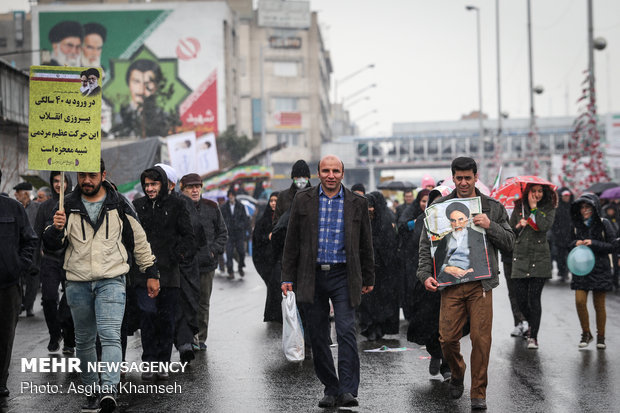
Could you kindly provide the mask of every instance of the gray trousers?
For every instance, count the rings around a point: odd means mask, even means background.
[[[209,312],[213,281],[215,270],[207,272],[201,271],[200,274],[200,295],[198,317],[198,323],[199,331],[197,337],[197,342],[205,343],[208,336]]]

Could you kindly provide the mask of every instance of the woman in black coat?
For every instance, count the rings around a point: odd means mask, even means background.
[[[609,256],[613,249],[612,243],[615,237],[613,227],[607,219],[601,217],[600,202],[598,196],[587,193],[578,198],[571,206],[571,215],[574,227],[570,249],[583,245],[588,246],[595,255],[595,265],[591,272],[584,276],[572,276],[571,289],[575,290],[576,306],[578,315],[582,329],[582,334],[579,347],[584,349],[593,339],[589,325],[589,316],[587,308],[587,298],[589,290],[593,292],[593,298],[596,315],[597,333],[597,349],[606,349],[605,338],[605,328],[606,320],[605,297],[607,291],[611,291],[613,287],[613,279]]]
[[[275,263],[276,258],[272,248],[271,236],[272,228],[272,221],[278,194],[279,193],[275,192],[270,195],[268,205],[260,219],[256,223],[252,238],[253,251],[252,258],[254,264],[257,271],[267,286],[267,294],[264,313],[264,322],[273,321],[282,322],[281,299],[281,295],[279,275],[276,278]]]
[[[414,298],[414,286],[419,282],[416,275],[418,264],[418,256],[419,242],[421,231],[420,224],[416,227],[414,223],[418,217],[423,215],[428,199],[429,189],[423,189],[418,192],[415,200],[405,208],[400,217],[398,223],[398,252],[403,281],[403,287],[401,295],[401,304],[406,321],[410,321],[413,316]]]
[[[427,291],[424,286],[418,279],[416,275],[418,264],[418,250],[415,251],[415,270],[411,275],[413,283],[411,317],[407,332],[407,340],[421,345],[425,345],[427,351],[431,357],[429,364],[429,372],[432,376],[441,373],[445,380],[451,378],[451,373],[448,363],[443,358],[441,347],[439,341],[439,331],[440,293]],[[449,188],[443,187],[447,189],[442,193],[439,189],[435,189],[426,194],[427,202],[422,204],[424,208],[414,221],[413,230],[414,237],[418,245],[421,236],[428,236],[423,231],[426,205],[430,205],[434,200],[451,192]]]
[[[390,211],[382,194],[376,191],[367,195],[372,231],[375,268],[375,285],[373,291],[362,296],[362,300],[359,309],[359,318],[362,335],[366,336],[370,342],[379,339],[385,334],[399,334],[399,293],[400,285],[397,269],[396,248],[397,244],[395,220],[394,214]]]

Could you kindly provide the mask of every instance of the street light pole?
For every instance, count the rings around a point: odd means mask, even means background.
[[[476,12],[477,32],[477,49],[478,71],[478,83],[479,105],[479,111],[478,115],[479,123],[479,166],[483,171],[484,169],[482,164],[484,160],[484,133],[483,116],[482,93],[482,75],[481,52],[481,42],[480,19],[480,10],[477,6],[468,5],[465,10]]]
[[[535,90],[533,83],[533,70],[532,47],[531,20],[531,0],[527,0],[527,18],[528,40],[529,81],[530,107],[530,126],[528,143],[531,149],[528,151],[526,164],[528,167],[528,173],[532,173],[534,175],[538,175],[539,164],[537,159],[538,155],[538,134],[536,130],[534,100],[534,93],[542,93],[542,89]]]
[[[336,79],[335,81],[334,90],[334,101],[337,105],[338,101],[338,86],[344,82],[356,76],[364,71],[375,67],[375,63],[371,63],[340,79]]]

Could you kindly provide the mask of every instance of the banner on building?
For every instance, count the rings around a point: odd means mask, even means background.
[[[30,72],[29,131],[28,168],[35,170],[50,170],[96,172],[100,171],[101,143],[101,88],[100,84],[101,70],[96,68],[74,67],[32,66]]]
[[[143,137],[166,136],[182,131],[194,131],[200,134],[215,133],[226,128],[225,105],[225,36],[230,34],[232,15],[226,2],[180,2],[140,4],[44,5],[33,7],[33,49],[41,50],[49,56],[45,64],[64,66],[100,66],[103,71],[103,131],[106,137]]]

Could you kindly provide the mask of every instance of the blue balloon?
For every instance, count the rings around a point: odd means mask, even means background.
[[[593,270],[595,263],[595,257],[591,249],[588,246],[582,245],[571,250],[568,256],[567,260],[567,264],[569,269],[572,274],[579,276],[584,276],[589,274]]]

